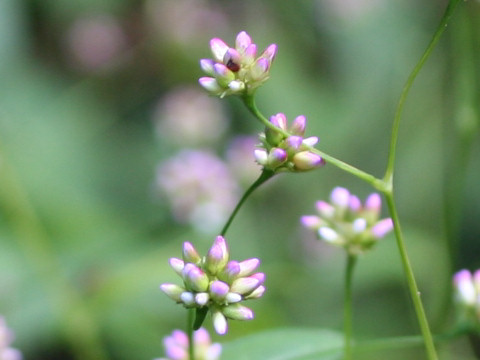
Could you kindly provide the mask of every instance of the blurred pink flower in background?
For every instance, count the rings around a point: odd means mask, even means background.
[[[228,119],[222,106],[219,101],[206,95],[200,88],[194,87],[179,87],[166,94],[159,102],[154,111],[153,119],[158,136],[162,139],[180,146],[187,147],[216,143],[224,135],[228,125]]]
[[[256,136],[237,136],[230,142],[226,151],[226,158],[232,172],[241,183],[248,186],[260,176],[262,169],[254,159],[254,151],[258,143],[258,140]]]
[[[230,214],[239,198],[239,188],[227,165],[213,153],[203,150],[187,150],[182,151],[159,165],[157,169],[156,183],[159,189],[166,197],[172,208],[173,214],[178,222],[191,225],[199,231],[207,233],[218,231]]]
[[[121,25],[117,19],[110,15],[106,14],[96,14],[90,16],[77,19],[71,26],[66,35],[65,44],[68,57],[74,67],[78,67],[83,70],[92,71],[101,71],[113,67],[117,62],[120,55],[125,51],[127,43],[127,38]]]
[[[226,15],[217,7],[204,0],[148,0],[145,5],[145,12],[148,23],[154,36],[158,36],[173,43],[188,46],[198,44],[198,42],[204,40],[205,36],[209,36],[210,31],[218,31],[222,33],[226,32],[228,25],[228,20]]]

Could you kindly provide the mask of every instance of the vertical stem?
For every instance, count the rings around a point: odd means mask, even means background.
[[[344,302],[344,360],[352,360],[352,349],[353,319],[353,307],[352,284],[354,268],[357,260],[357,256],[349,253],[348,252],[347,259],[345,277]]]
[[[390,214],[394,223],[394,230],[400,255],[410,294],[424,341],[427,354],[429,360],[434,360],[438,359],[435,348],[432,335],[429,326],[421,299],[421,294],[416,283],[412,267],[409,260],[403,235],[402,233],[394,199],[393,192],[387,192],[385,195]]]
[[[188,342],[189,360],[194,360],[195,358],[195,348],[193,332],[194,333],[193,327],[194,327],[195,312],[195,308],[190,308],[192,309],[188,309],[187,318],[187,330]]]
[[[241,207],[250,195],[254,191],[261,185],[269,179],[275,174],[274,171],[264,169],[259,177],[246,191],[242,197],[237,204],[223,228],[220,234],[221,236],[225,236],[226,233],[233,220]]]
[[[393,123],[391,139],[388,160],[386,172],[384,177],[385,181],[390,181],[393,177],[396,147],[401,116],[403,112],[404,105],[410,90],[418,74],[440,39],[447,26],[448,22],[453,14],[454,11],[460,0],[450,0],[446,10],[429,44],[418,62],[410,74],[405,84],[400,97],[395,114]]]

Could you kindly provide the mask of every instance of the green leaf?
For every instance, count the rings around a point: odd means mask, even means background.
[[[283,329],[270,330],[246,336],[223,345],[222,359],[237,360],[303,360],[314,359],[319,360],[336,359],[340,359],[343,353],[343,337],[341,333],[326,329],[298,328],[287,328]]]

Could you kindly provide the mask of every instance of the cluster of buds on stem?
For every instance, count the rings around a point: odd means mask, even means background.
[[[304,226],[315,231],[318,237],[329,243],[339,246],[344,247],[349,254],[354,255],[360,254],[369,249],[380,239],[393,229],[393,223],[391,218],[379,219],[381,208],[381,198],[379,194],[375,193],[369,195],[363,205],[357,196],[351,194],[347,189],[340,187],[336,187],[332,192],[330,198],[330,203],[323,201],[318,201],[316,204],[318,215],[307,215],[301,217],[301,221]]]
[[[266,128],[264,133],[260,134],[261,147],[255,150],[254,155],[257,162],[265,168],[276,172],[281,171],[304,171],[313,169],[321,166],[325,164],[324,159],[319,155],[308,150],[318,142],[318,137],[304,137],[306,128],[306,117],[302,115],[296,117],[289,128],[287,125],[287,118],[282,112],[272,116],[269,121],[274,126]]]
[[[199,84],[210,93],[222,97],[229,95],[233,95],[252,94],[256,88],[266,81],[269,77],[270,68],[277,51],[277,46],[274,44],[269,45],[258,58],[257,55],[257,45],[253,43],[251,38],[244,30],[237,35],[235,43],[235,47],[231,47],[219,38],[215,38],[210,41],[210,45],[213,56],[213,59],[201,59],[200,64],[201,68],[208,76],[199,79]]]
[[[171,335],[165,337],[163,341],[166,357],[154,359],[157,360],[189,360],[189,340],[187,335],[181,330],[174,330]],[[201,328],[194,332],[193,337],[195,360],[219,360],[222,349],[220,343],[212,343],[209,334],[204,328]]]
[[[229,252],[225,239],[221,236],[217,236],[212,246],[205,257],[201,257],[191,243],[185,242],[183,246],[183,259],[175,258],[170,258],[170,264],[173,269],[183,280],[183,286],[167,283],[160,286],[161,290],[178,303],[183,305],[187,308],[197,308],[197,318],[200,313],[206,314],[210,310],[214,327],[217,333],[222,335],[227,332],[227,319],[244,320],[251,320],[254,316],[253,311],[240,303],[244,300],[260,298],[264,293],[265,289],[263,285],[265,278],[265,273],[255,272],[260,263],[259,259],[254,258],[239,262],[229,259]]]
[[[475,271],[473,274],[468,270],[464,269],[456,273],[453,277],[454,298],[459,312],[459,320],[461,321],[475,330],[480,330],[480,269]]]

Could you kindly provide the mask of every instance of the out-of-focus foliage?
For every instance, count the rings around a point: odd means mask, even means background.
[[[279,46],[269,81],[258,90],[257,104],[267,116],[283,111],[290,119],[300,114],[307,115],[309,135],[320,136],[320,149],[380,177],[385,168],[392,118],[402,85],[429,40],[444,9],[445,1],[341,0],[251,1],[163,0],[129,1],[31,0],[1,0],[0,5],[0,311],[16,334],[14,346],[22,350],[26,359],[151,359],[162,355],[161,338],[186,323],[184,309],[175,305],[158,289],[159,283],[176,281],[167,261],[170,256],[180,256],[183,241],[191,241],[204,253],[221,228],[198,227],[173,215],[171,204],[156,184],[157,168],[184,148],[208,151],[227,162],[233,175],[243,165],[237,185],[246,188],[245,179],[254,180],[253,156],[244,163],[228,146],[239,135],[254,135],[263,130],[236,98],[197,100],[192,95],[173,100],[173,95],[198,91],[199,59],[210,56],[208,42],[214,36],[232,42],[239,30],[247,30],[261,47],[274,42]],[[462,3],[438,48],[421,73],[408,100],[400,130],[396,182],[398,207],[417,279],[434,332],[439,332],[452,323],[449,307],[451,272],[462,267],[479,268],[480,213],[478,127],[480,2],[470,1]],[[333,186],[345,186],[364,197],[372,191],[368,185],[328,165],[314,172],[282,175],[260,188],[246,204],[227,234],[231,252],[237,259],[262,258],[261,270],[267,274],[267,294],[253,306],[257,319],[246,323],[232,323],[227,337],[213,340],[223,342],[264,329],[289,326],[341,329],[344,253],[313,240],[299,225],[299,216],[313,212],[314,201],[327,198]],[[390,235],[381,241],[374,251],[361,257],[354,285],[354,330],[359,339],[419,333],[406,289],[394,238]],[[366,359],[420,358],[424,351],[419,347],[393,352],[360,354]],[[441,348],[444,358],[470,359],[468,344],[458,341]],[[175,115],[181,131],[190,118],[198,137],[175,132]],[[447,249],[447,236],[457,244],[452,265]],[[209,203],[198,211],[201,216],[219,209]],[[469,157],[464,151],[473,139]],[[201,133],[205,123],[212,130]]]

